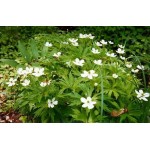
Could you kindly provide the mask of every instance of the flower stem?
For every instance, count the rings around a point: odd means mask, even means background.
[[[100,75],[101,79],[101,123],[103,119],[103,111],[104,97],[104,91],[103,82],[102,69],[101,70],[101,77]]]

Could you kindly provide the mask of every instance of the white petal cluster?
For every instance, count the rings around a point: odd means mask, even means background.
[[[102,65],[102,60],[94,60],[93,62],[98,65]]]
[[[37,77],[39,77],[43,75],[44,75],[44,68],[41,68],[35,67],[32,74],[33,75]]]
[[[106,41],[102,39],[100,42],[101,44],[106,45],[107,45],[107,41]]]
[[[103,45],[99,42],[95,42],[95,43],[97,46],[101,46]]]
[[[59,58],[61,56],[61,52],[56,52],[58,53],[54,53],[53,56],[54,57]]]
[[[143,90],[138,90],[140,91],[135,90],[136,94],[137,94],[137,98],[140,100],[148,101],[147,97],[149,97],[150,95],[149,93],[144,93]]]
[[[110,57],[115,57],[117,56],[113,53],[108,53],[107,51],[106,55]]]
[[[73,60],[73,63],[79,66],[83,66],[85,62],[82,58],[82,60],[79,60],[79,58],[76,58],[74,62]]]
[[[131,71],[134,73],[138,73],[140,71],[137,69],[132,69]]]
[[[109,44],[115,44],[111,41],[108,41]]]
[[[93,79],[93,77],[97,77],[99,75],[97,74],[96,74],[94,70],[89,70],[91,71],[83,71],[83,74],[82,72],[81,77],[85,78],[86,77],[90,79]]]
[[[46,42],[45,45],[47,47],[52,47],[52,43]]]
[[[54,106],[58,104],[58,103],[57,99],[56,101],[54,97],[52,100],[48,99],[48,107],[50,108],[54,108]]]
[[[17,79],[11,78],[10,78],[8,82],[5,83],[8,84],[9,88],[11,86],[14,86],[16,83]]]
[[[19,75],[27,76],[27,75],[32,73],[33,71],[33,67],[26,67],[26,69],[20,68],[18,68],[17,73]]]
[[[97,50],[99,49],[92,48],[91,52],[92,50],[92,53],[97,54],[101,53]]]
[[[118,44],[118,47],[122,49],[124,49],[125,46]]]
[[[92,34],[84,34],[80,33],[79,36],[79,38],[87,38],[92,39],[96,36],[92,36]]]
[[[20,83],[24,86],[28,86],[30,84],[30,80],[26,79],[22,82],[24,83]]]
[[[78,41],[78,39],[72,38],[67,39],[72,43],[74,43]]]
[[[48,81],[44,81],[40,83],[41,88],[42,87],[46,87],[44,86],[50,85],[51,81],[50,80]]]
[[[36,68],[30,67],[26,67],[26,69],[20,68],[19,67],[17,71],[18,75],[28,76],[26,75],[31,74],[37,77],[42,76],[40,75],[44,75],[44,68],[34,67]]]
[[[125,60],[126,58],[122,56],[120,56],[120,59]]]
[[[74,46],[78,46],[80,45],[76,42],[71,44]]]
[[[67,39],[70,41],[73,46],[79,46],[78,41],[77,43],[78,39],[71,38]]]
[[[88,98],[81,97],[81,99],[80,99],[83,104],[82,107],[85,108],[87,107],[89,109],[93,109],[94,108],[94,104],[96,104],[96,102],[91,100],[93,99],[90,97],[86,97]]]
[[[141,70],[144,70],[144,66],[142,65],[137,65],[137,68]]]
[[[124,54],[125,52],[123,49],[119,48],[118,48],[116,52],[119,54]]]
[[[129,62],[128,62],[124,65],[128,68],[131,68],[132,66],[133,65]]]
[[[26,69],[25,69],[27,74],[31,74],[33,71],[33,67],[26,67]]]
[[[114,78],[118,78],[118,75],[117,74],[113,74],[112,77]]]

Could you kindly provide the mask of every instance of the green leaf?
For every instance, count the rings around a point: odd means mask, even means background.
[[[47,46],[43,46],[42,53],[41,51],[41,56],[44,57],[47,55],[48,51],[48,47]]]
[[[120,122],[122,122],[126,119],[128,115],[126,114],[122,114],[120,117]]]
[[[137,119],[129,115],[127,116],[129,120],[130,121],[136,123],[137,123]]]
[[[72,116],[74,120],[78,121],[87,122],[87,117],[85,111],[81,111],[81,113],[79,110],[75,109],[73,109],[73,114],[70,115]]]
[[[30,43],[31,50],[32,52],[32,56],[34,59],[38,59],[39,54],[38,51],[35,41],[32,39]]]
[[[31,60],[31,56],[30,52],[26,49],[25,44],[19,41],[18,44],[18,48],[21,53],[22,57],[29,63]]]
[[[96,109],[94,112],[95,115],[98,115],[99,113],[98,109],[97,111]]]
[[[113,89],[113,93],[116,99],[119,97],[119,94],[115,91]]]
[[[116,108],[117,108],[119,111],[120,107],[117,102],[113,101],[109,101],[109,103],[110,103]]]
[[[6,59],[0,59],[1,62],[5,64],[7,64],[13,67],[15,67],[19,64],[14,60]]]
[[[130,110],[129,115],[136,116],[141,116],[143,112],[140,111],[142,110],[133,110],[135,111],[131,111]]]

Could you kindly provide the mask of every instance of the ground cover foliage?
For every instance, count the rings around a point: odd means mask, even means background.
[[[0,110],[4,118],[9,122],[13,122],[14,119],[17,122],[39,122],[43,123],[52,122],[59,122],[66,123],[77,122],[90,123],[95,122],[100,123],[104,122],[113,123],[118,122],[122,123],[139,122],[149,122],[150,104],[149,100],[150,86],[150,46],[149,27],[1,27],[0,57],[0,62],[1,66],[0,71],[1,97]],[[17,112],[17,120],[7,115],[4,117],[4,112],[7,112],[11,110]]]

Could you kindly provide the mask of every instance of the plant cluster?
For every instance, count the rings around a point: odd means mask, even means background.
[[[96,37],[89,33],[87,34],[72,34],[66,34],[36,35],[35,38],[30,40],[28,46],[20,41],[18,45],[19,50],[22,57],[16,58],[16,60],[3,60],[3,62],[8,63],[14,67],[13,75],[5,82],[6,88],[11,91],[15,91],[17,97],[15,101],[15,108],[19,110],[23,115],[30,116],[33,122],[146,122],[147,118],[146,118],[149,114],[149,88],[143,87],[140,79],[138,79],[138,75],[148,69],[147,66],[143,65],[137,61],[134,62],[134,55],[133,57],[129,55],[125,45],[118,44],[111,40],[97,39]]]

